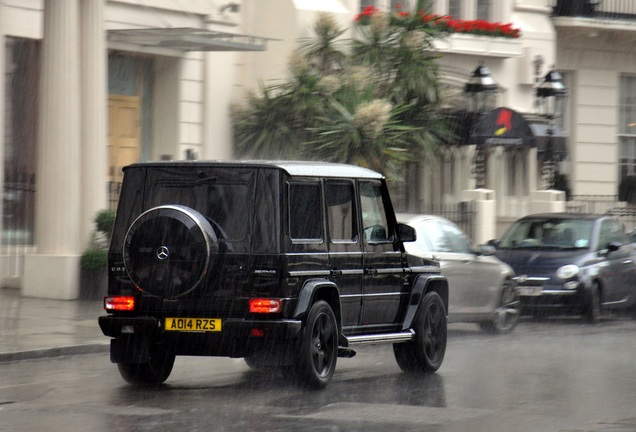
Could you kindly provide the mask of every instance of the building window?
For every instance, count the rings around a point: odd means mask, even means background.
[[[461,4],[463,0],[449,0],[448,7],[448,15],[449,15],[454,18],[459,19],[463,18]]]
[[[477,19],[480,20],[490,21],[491,19],[491,1],[493,0],[477,0]]]
[[[508,177],[509,181],[507,183],[507,196],[526,196],[528,193],[528,173],[526,161],[528,156],[528,152],[521,149],[511,149],[505,153],[507,165]]]
[[[35,199],[36,153],[38,114],[38,102],[40,47],[40,41],[7,37],[6,52],[5,87],[6,91],[5,106],[5,126],[3,200],[2,245],[34,245]]]
[[[403,10],[410,10],[410,0],[360,0],[360,9],[361,11],[370,6],[376,7],[383,10],[388,10],[393,11],[402,9]]]
[[[477,19],[489,21],[494,21],[492,6],[493,0],[447,0],[446,4],[434,1],[425,2],[426,8],[444,15],[448,15],[456,19]],[[404,10],[409,11],[415,6],[417,0],[360,0],[360,11],[371,6],[388,11]]]
[[[451,149],[448,153],[445,153],[442,159],[441,175],[442,189],[443,194],[454,196],[455,192],[456,160],[455,155]]]
[[[620,86],[620,95],[619,116],[620,120],[619,133],[619,184],[627,175],[636,175],[636,75],[626,75],[621,77]]]

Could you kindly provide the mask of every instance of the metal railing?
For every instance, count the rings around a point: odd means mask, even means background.
[[[439,204],[435,205],[425,204],[420,204],[420,209],[419,213],[441,216],[451,221],[457,225],[471,238],[473,238],[474,232],[474,219],[475,217],[474,202],[470,201],[466,201],[453,204]]]
[[[636,21],[636,2],[632,0],[552,0],[551,4],[552,8],[552,16],[575,17],[582,17],[599,19]]]
[[[112,182],[108,182],[108,190],[109,210],[117,210],[122,183],[120,182],[114,182],[110,181]]]
[[[31,173],[13,173],[5,178],[3,190],[3,202],[2,245],[32,245],[34,241],[33,235],[34,229],[35,185],[35,175]]]
[[[636,206],[627,203],[623,201],[619,201],[617,195],[576,195],[566,202],[566,212],[581,213],[606,214],[614,216],[620,220],[628,231],[636,229]]]

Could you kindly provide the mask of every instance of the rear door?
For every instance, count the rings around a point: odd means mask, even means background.
[[[344,328],[358,326],[361,320],[363,263],[362,258],[362,247],[359,232],[359,224],[354,182],[350,180],[325,180],[324,185],[324,200],[326,204],[327,224],[329,248],[329,266],[331,274],[330,279],[334,281],[338,287],[340,292],[342,324]]]

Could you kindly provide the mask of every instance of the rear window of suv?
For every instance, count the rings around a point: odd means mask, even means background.
[[[146,203],[147,209],[168,203],[172,205],[181,205],[189,207],[197,211],[210,220],[217,233],[230,242],[242,241],[247,236],[249,225],[249,205],[251,201],[249,195],[249,185],[242,183],[224,183],[216,181],[191,183],[193,182],[165,182],[157,181],[152,186]]]

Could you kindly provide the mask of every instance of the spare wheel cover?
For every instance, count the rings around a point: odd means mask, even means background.
[[[175,298],[185,295],[196,288],[215,264],[219,249],[217,236],[210,222],[197,211],[185,206],[175,205],[165,205],[152,208],[141,214],[131,225],[125,237],[123,254],[125,267],[130,278],[139,289],[149,294],[164,298]]]

